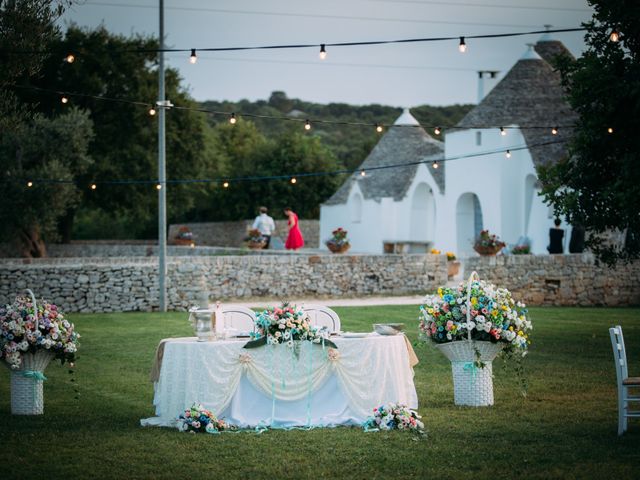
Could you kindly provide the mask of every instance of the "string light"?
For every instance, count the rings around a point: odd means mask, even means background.
[[[74,62],[75,60],[75,56],[72,54],[68,54],[64,59],[65,62],[70,64]]]
[[[297,179],[294,177],[292,177],[290,181],[292,183],[290,184],[295,184],[297,183]]]
[[[32,181],[28,181],[27,183],[27,187],[29,187],[29,188],[33,186],[33,182]]]
[[[321,44],[320,48],[319,57],[322,60],[326,59],[327,55],[325,44]]]
[[[236,124],[237,121],[235,113],[231,113],[229,120],[229,123],[233,125]]]
[[[197,62],[197,58],[196,49],[191,49],[190,62],[191,64],[195,64]]]
[[[610,135],[611,134],[613,133],[613,129],[612,127],[608,127],[607,131]]]
[[[503,128],[505,127],[500,127],[500,135],[505,136],[506,136],[506,132],[507,133],[505,129]]]
[[[558,133],[558,127],[553,127],[551,131],[552,135],[557,135]]]
[[[311,129],[311,124],[309,120],[307,120],[309,119],[305,120],[305,125],[304,127],[306,131],[307,129],[307,131]]]
[[[65,95],[63,94],[61,98],[61,102],[64,104],[67,104],[69,102],[69,98]]]
[[[161,190],[162,189],[162,185],[161,184],[157,184],[156,187],[157,190]]]
[[[434,130],[435,135],[440,135],[441,133],[441,128],[439,127],[435,127]]]
[[[459,52],[461,53],[465,53],[467,49],[467,46],[465,42],[465,38],[466,37],[462,36],[460,38],[459,48]]]
[[[225,181],[223,184],[223,186],[224,188],[228,188],[229,186],[229,182]]]
[[[609,38],[611,42],[618,42],[620,38],[620,35],[616,28],[614,28],[611,33]]]
[[[91,189],[92,190],[96,190],[97,186],[94,182],[93,185],[92,183],[90,187]]]
[[[432,166],[434,169],[438,169],[439,166],[437,161],[434,161],[432,165]]]
[[[383,129],[382,125],[376,123],[376,132],[378,133],[382,133]]]
[[[360,171],[360,175],[361,177],[365,177],[366,176],[366,172],[364,169]]]
[[[505,154],[505,156],[507,159],[511,158],[511,154],[510,150],[507,150]]]
[[[151,106],[148,111],[149,115],[152,116],[156,115],[157,112],[154,106]]]

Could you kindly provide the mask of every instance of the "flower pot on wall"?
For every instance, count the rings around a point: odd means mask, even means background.
[[[333,253],[343,253],[347,252],[350,248],[350,244],[348,243],[344,243],[346,244],[339,245],[332,243],[327,243],[327,246],[329,250]]]
[[[474,250],[482,256],[494,256],[502,250],[503,246],[486,246],[474,245]]]
[[[448,267],[447,271],[448,277],[453,277],[459,273],[460,267],[460,262],[458,261],[448,261],[447,266]]]
[[[247,244],[249,248],[254,250],[263,249],[266,247],[266,241],[248,241]]]

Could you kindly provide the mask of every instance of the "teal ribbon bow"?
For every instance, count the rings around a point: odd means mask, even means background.
[[[28,378],[32,378],[38,381],[46,381],[47,379],[43,372],[34,370],[26,370],[21,373],[22,377]]]

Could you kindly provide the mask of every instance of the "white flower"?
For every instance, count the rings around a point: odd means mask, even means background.
[[[447,333],[446,336],[446,337],[448,340],[452,340],[452,336],[451,333]]]
[[[473,321],[469,321],[468,323],[467,321],[467,325],[469,330],[473,330],[476,326],[476,325]]]
[[[485,322],[483,326],[485,332],[489,333],[492,327],[492,323],[490,322]]]

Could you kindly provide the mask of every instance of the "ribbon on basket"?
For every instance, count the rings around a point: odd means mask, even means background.
[[[47,380],[46,376],[41,371],[35,370],[25,370],[21,372],[20,371],[20,375],[25,378],[34,379],[33,384],[32,393],[33,401],[34,406],[37,402],[38,394],[38,390],[37,383],[38,381],[42,382]]]

